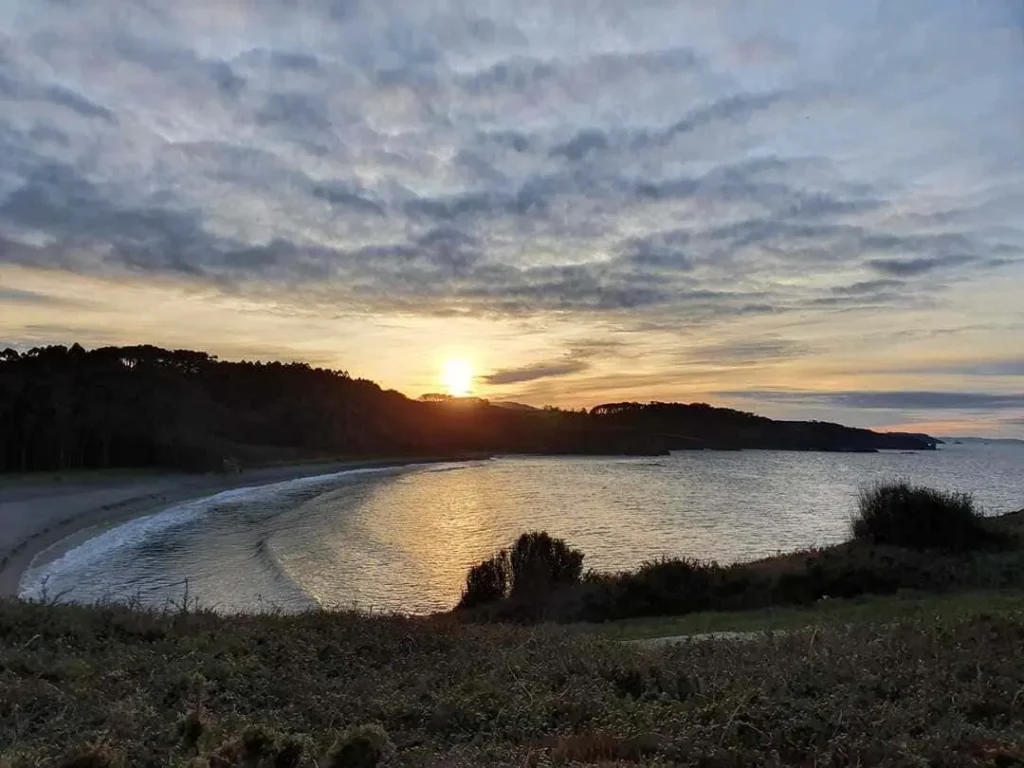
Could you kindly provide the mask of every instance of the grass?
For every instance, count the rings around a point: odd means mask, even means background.
[[[883,625],[892,623],[923,620],[957,621],[985,615],[996,616],[1024,617],[1024,591],[1008,590],[1003,591],[953,593],[937,595],[916,593],[887,596],[867,596],[843,600],[823,600],[809,607],[776,607],[758,610],[723,612],[712,611],[676,616],[630,619],[600,624],[570,625],[571,631],[597,634],[613,640],[630,640],[721,632],[764,632],[787,631],[816,627],[841,627],[849,625]]]
[[[836,627],[748,642],[637,650],[602,638],[559,630],[325,613],[225,618],[203,613],[152,614],[111,607],[54,606],[0,602],[0,765],[9,768],[52,764],[56,768],[122,766],[417,766],[676,765],[709,767],[750,765],[1013,766],[1024,760],[1024,666],[1018,662],[1024,622],[1018,615],[925,618],[890,627]]]

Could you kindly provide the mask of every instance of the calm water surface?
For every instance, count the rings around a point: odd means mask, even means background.
[[[26,574],[21,591],[28,596],[66,592],[68,600],[137,599],[158,606],[181,599],[186,579],[190,595],[221,611],[243,611],[274,607],[292,610],[321,606],[418,613],[448,609],[457,601],[466,569],[527,530],[544,529],[586,552],[585,566],[603,570],[628,569],[657,556],[681,556],[735,562],[842,540],[847,534],[858,491],[876,481],[902,478],[944,489],[972,492],[983,509],[992,514],[1024,508],[1024,446],[950,446],[936,452],[863,454],[763,452],[685,452],[662,458],[505,458],[476,463],[354,472],[231,492],[174,508],[109,530]]]

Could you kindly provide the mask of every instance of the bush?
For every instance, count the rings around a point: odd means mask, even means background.
[[[623,615],[642,616],[679,614],[710,609],[713,603],[713,590],[719,568],[714,564],[706,565],[698,562],[681,559],[664,559],[645,563],[635,573],[623,574],[616,613]]]
[[[686,559],[664,558],[644,563],[636,571],[613,574],[589,573],[579,588],[575,589],[579,597],[575,602],[563,601],[573,612],[560,615],[561,620],[603,621],[652,616],[678,615],[707,610],[739,610],[765,607],[775,601],[775,579],[745,564],[724,567],[712,562],[707,563]]]
[[[328,768],[374,768],[387,758],[395,748],[386,730],[378,724],[369,724],[350,729],[340,737],[328,755],[327,764]]]
[[[466,584],[459,606],[463,608],[472,608],[496,602],[508,596],[508,578],[510,570],[507,550],[503,550],[490,558],[472,567],[467,575]]]
[[[963,493],[949,493],[912,485],[904,481],[879,485],[861,493],[859,500],[859,516],[853,523],[853,537],[882,545],[888,545],[919,550],[938,549],[959,552],[984,548],[996,543],[997,538],[985,525],[982,517],[976,510],[971,496]]]
[[[572,549],[561,539],[554,539],[545,532],[522,534],[514,546],[509,556],[512,578],[510,588],[510,597],[528,599],[549,593],[556,587],[576,584],[580,581],[584,556],[581,551]]]
[[[584,556],[581,551],[570,548],[563,540],[553,538],[545,532],[522,533],[511,550],[502,550],[490,558],[471,568],[467,576],[466,585],[459,607],[465,609],[496,603],[508,599],[522,606],[540,607],[557,588],[579,584]]]

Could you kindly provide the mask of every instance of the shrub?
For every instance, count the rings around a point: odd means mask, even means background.
[[[496,602],[508,596],[508,578],[510,570],[507,550],[503,550],[490,558],[472,567],[467,575],[466,586],[459,604],[461,608],[472,608]]]
[[[554,539],[545,532],[522,534],[512,549],[509,557],[512,577],[509,596],[529,599],[548,593],[556,587],[576,584],[580,580],[584,556],[581,551],[572,549],[562,539]]]
[[[386,730],[378,724],[370,724],[351,729],[341,736],[332,749],[327,759],[328,768],[373,768],[379,764],[393,752],[395,748]]]
[[[677,615],[707,610],[736,610],[763,607],[772,603],[775,597],[773,578],[747,565],[721,566],[716,563],[674,558],[665,558],[644,563],[636,571],[613,574],[589,573],[580,588],[574,589],[579,598],[575,603],[564,601],[574,612],[560,615],[561,620],[601,621],[650,616]]]
[[[665,614],[680,614],[712,608],[714,584],[718,569],[717,564],[705,565],[699,562],[682,559],[663,559],[644,563],[636,572],[623,575],[617,614],[639,616]]]
[[[58,768],[111,768],[117,762],[114,753],[107,747],[103,745],[88,745],[73,752],[58,763]]]
[[[859,500],[859,515],[853,522],[853,537],[882,545],[888,545],[918,550],[939,549],[951,551],[964,551],[984,548],[996,543],[998,537],[986,527],[981,516],[976,510],[971,496],[963,493],[948,493],[903,482],[897,482],[878,485],[861,493]]]
[[[545,532],[523,533],[510,550],[502,550],[490,558],[472,567],[467,575],[466,585],[459,607],[465,609],[486,605],[509,599],[521,605],[540,607],[556,588],[570,586],[580,582],[584,555],[581,551],[570,548],[563,540],[553,538]]]

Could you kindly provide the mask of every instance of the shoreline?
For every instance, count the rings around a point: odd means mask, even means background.
[[[155,470],[150,473],[135,473],[129,478],[76,477],[71,482],[17,483],[0,487],[0,599],[19,598],[21,579],[38,557],[56,548],[63,542],[73,540],[76,546],[102,532],[135,519],[157,513],[174,506],[238,488],[255,487],[305,478],[363,469],[381,469],[429,464],[479,460],[485,457],[447,457],[357,460],[292,465],[251,469],[232,475],[191,475]]]

